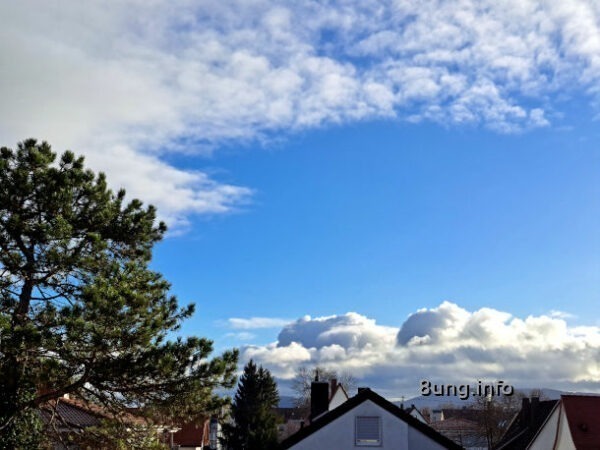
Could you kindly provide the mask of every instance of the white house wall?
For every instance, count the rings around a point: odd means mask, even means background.
[[[557,450],[576,450],[573,442],[564,408],[560,408],[560,403],[553,411],[527,450],[546,450],[555,448]],[[554,447],[555,438],[558,444]],[[557,434],[557,425],[558,427],[558,437]]]
[[[547,450],[552,448],[556,434],[556,428],[558,421],[560,413],[560,409],[557,405],[553,410],[551,414],[547,419],[545,423],[538,433],[534,440],[528,448],[532,450]]]
[[[342,389],[337,389],[334,395],[330,401],[329,404],[329,411],[330,411],[336,408],[348,400],[348,398],[344,393]]]
[[[557,450],[576,450],[572,437],[565,410],[562,408],[561,414],[561,418],[559,426],[559,436]]]
[[[370,448],[381,450],[436,450],[445,448],[421,433],[409,427],[407,423],[370,401],[367,400],[307,437],[290,449],[299,450],[356,450],[362,448],[366,450]],[[355,416],[381,416],[382,432],[382,445],[375,447],[355,447]]]
[[[429,424],[427,422],[421,413],[416,409],[412,409],[410,413],[409,414],[421,422],[425,424]]]

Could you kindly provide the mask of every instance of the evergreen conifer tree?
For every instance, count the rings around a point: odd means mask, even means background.
[[[141,406],[146,411],[159,411],[166,418],[175,410],[180,418],[219,407],[224,401],[213,393],[213,388],[233,386],[238,352],[229,351],[211,360],[212,342],[204,338],[168,339],[168,334],[178,329],[182,321],[193,314],[193,305],[179,307],[176,298],[169,294],[170,284],[158,273],[149,269],[153,245],[163,237],[167,227],[155,219],[155,209],[136,200],[125,202],[125,190],[114,193],[108,188],[105,176],[84,168],[84,159],[66,151],[58,161],[48,144],[29,139],[19,144],[16,151],[4,147],[0,149],[0,449],[37,448],[35,441],[42,427],[38,412],[40,405],[68,393],[98,403],[118,416],[128,406]]]
[[[277,438],[276,417],[273,410],[279,404],[279,397],[276,384],[269,371],[261,366],[257,368],[256,364],[251,359],[244,368],[244,372],[240,379],[231,410],[232,423],[223,425],[224,445],[229,450],[268,450],[277,447]]]

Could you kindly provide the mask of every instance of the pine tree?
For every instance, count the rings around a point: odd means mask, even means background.
[[[224,444],[228,450],[268,450],[277,447],[277,438],[276,417],[273,410],[279,404],[279,397],[276,384],[269,371],[261,366],[257,368],[256,364],[251,359],[244,368],[244,372],[240,379],[231,410],[232,423],[223,426]]]
[[[223,401],[213,393],[213,388],[233,386],[237,352],[233,350],[209,360],[213,342],[202,338],[168,340],[168,335],[179,328],[182,321],[193,314],[193,305],[179,308],[177,299],[169,294],[170,285],[160,274],[149,269],[153,245],[162,239],[166,229],[164,223],[156,223],[155,209],[136,200],[125,202],[125,191],[112,192],[107,186],[106,177],[84,168],[84,159],[66,151],[58,161],[49,145],[30,139],[19,144],[16,151],[4,147],[0,149],[0,449],[35,448],[36,430],[42,430],[37,408],[46,402],[68,393],[99,403],[116,414],[130,406],[143,406],[145,411],[155,410],[167,415],[176,409],[180,416],[193,415],[220,405]]]

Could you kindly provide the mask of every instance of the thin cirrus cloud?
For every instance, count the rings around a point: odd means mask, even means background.
[[[548,0],[375,1],[310,1],[292,2],[259,0],[118,2],[112,4],[66,0],[60,2],[30,1],[1,3],[0,12],[4,24],[0,32],[0,97],[0,137],[6,146],[31,135],[48,140],[61,150],[70,147],[86,154],[97,169],[106,171],[114,184],[126,186],[131,194],[153,202],[171,223],[184,225],[190,214],[228,213],[252,198],[252,189],[218,180],[203,171],[191,171],[170,164],[168,156],[177,153],[208,155],[223,144],[268,138],[275,133],[376,118],[394,118],[411,122],[432,121],[448,126],[478,125],[505,133],[550,125],[562,112],[554,99],[583,94],[594,105],[600,98],[600,3],[589,0],[552,1]]]
[[[365,316],[355,313],[316,318],[306,316],[283,327],[276,342],[264,346],[248,345],[243,348],[242,356],[244,360],[251,358],[269,367],[275,375],[284,380],[292,378],[298,366],[320,365],[343,372],[349,372],[366,384],[391,396],[416,394],[420,380],[427,379],[437,383],[475,384],[479,380],[502,380],[519,387],[549,387],[571,390],[600,390],[600,326],[571,326],[563,319],[552,314],[519,318],[505,312],[490,308],[469,311],[451,302],[444,302],[437,307],[419,310],[412,314],[398,327],[384,326]]]
[[[240,330],[261,329],[274,328],[278,328],[286,325],[291,322],[291,320],[279,318],[259,317],[253,317],[249,318],[229,318],[227,321],[227,326],[233,329]]]

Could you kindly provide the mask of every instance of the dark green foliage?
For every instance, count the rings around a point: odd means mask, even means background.
[[[153,246],[164,237],[166,226],[155,221],[155,210],[152,206],[144,207],[139,200],[125,201],[125,191],[114,193],[108,189],[105,176],[85,169],[83,158],[66,151],[58,161],[48,144],[29,140],[19,144],[17,151],[0,148],[0,448],[30,448],[28,443],[14,439],[20,429],[35,430],[39,425],[37,406],[66,393],[75,393],[116,412],[127,406],[138,405],[167,417],[176,409],[181,418],[219,407],[223,401],[213,394],[213,388],[233,386],[237,351],[229,352],[207,361],[213,343],[203,338],[167,340],[168,333],[178,329],[182,321],[193,314],[193,305],[180,308],[175,297],[168,294],[170,286],[160,274],[149,269]]]
[[[277,438],[276,417],[272,409],[278,406],[279,398],[276,384],[269,371],[261,367],[257,368],[252,360],[244,367],[244,372],[240,379],[238,387],[231,410],[233,423],[223,425],[224,444],[228,450],[268,450],[277,447]]]

